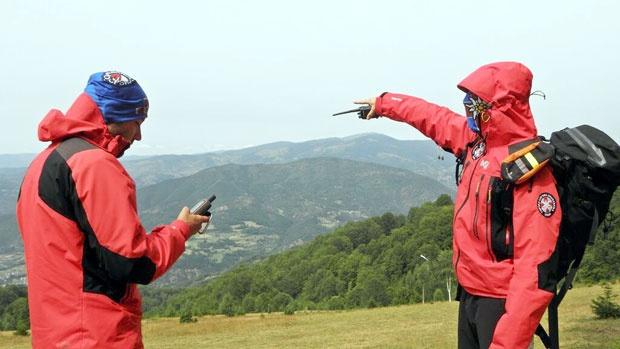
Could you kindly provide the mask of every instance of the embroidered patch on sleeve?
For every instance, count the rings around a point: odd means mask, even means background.
[[[537,203],[537,207],[540,213],[545,217],[551,217],[554,213],[556,211],[557,205],[556,199],[552,195],[548,193],[542,193],[538,198]]]

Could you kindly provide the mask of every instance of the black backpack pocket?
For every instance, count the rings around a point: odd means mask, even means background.
[[[514,233],[512,220],[513,204],[513,186],[510,182],[497,177],[492,177],[489,183],[489,217],[490,225],[489,230],[490,246],[497,262],[513,257],[514,243]]]

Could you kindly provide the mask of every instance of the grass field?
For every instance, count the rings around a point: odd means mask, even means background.
[[[199,318],[197,323],[180,324],[178,318],[147,319],[143,321],[143,332],[145,347],[151,349],[176,348],[402,348],[456,348],[456,322],[458,302],[441,303],[346,311],[312,312],[299,312],[291,316],[280,314],[251,314],[239,317],[209,316]],[[560,335],[562,348],[620,348],[620,319],[610,320],[595,320],[590,305],[592,299],[603,293],[600,286],[574,288],[569,292],[560,308]],[[0,334],[0,348],[30,348],[30,338],[13,335],[11,331]],[[614,284],[614,294],[620,294],[620,284]],[[534,348],[543,348],[537,337]]]

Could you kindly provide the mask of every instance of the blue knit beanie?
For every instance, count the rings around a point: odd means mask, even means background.
[[[100,72],[91,75],[84,91],[94,100],[101,112],[106,124],[110,123],[123,122],[145,119],[147,116],[149,105],[148,100],[145,93],[136,81],[123,73],[114,71]]]

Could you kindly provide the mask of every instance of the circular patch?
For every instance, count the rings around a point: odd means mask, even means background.
[[[556,200],[551,194],[547,193],[542,193],[539,197],[537,201],[537,207],[540,213],[545,217],[551,217],[556,210],[557,205]]]
[[[472,150],[472,159],[475,160],[479,158],[485,154],[486,152],[486,146],[485,142],[479,142]]]
[[[103,77],[104,81],[116,86],[123,86],[127,85],[132,84],[135,80],[124,74],[119,72],[111,71],[109,71],[104,73]]]

